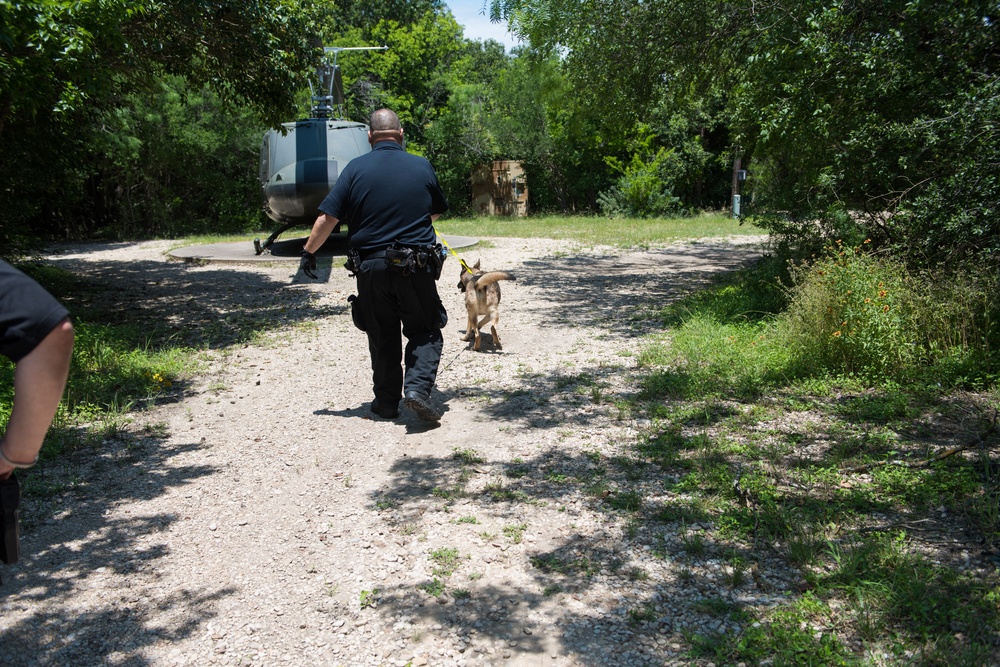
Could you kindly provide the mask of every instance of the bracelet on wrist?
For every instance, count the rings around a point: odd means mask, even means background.
[[[13,461],[7,457],[7,456],[4,452],[2,447],[0,447],[0,460],[15,469],[25,469],[33,467],[38,462],[38,456],[36,455],[35,459],[29,463],[22,463]]]

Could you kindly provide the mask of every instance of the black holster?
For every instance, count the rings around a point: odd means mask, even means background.
[[[20,484],[13,472],[7,479],[0,481],[0,520],[2,520],[2,531],[0,531],[0,561],[10,565],[18,563],[20,550],[19,539],[19,526]]]
[[[343,266],[349,271],[350,277],[355,277],[360,272],[361,262],[362,262],[360,254],[357,249],[351,249],[346,253],[347,260]]]
[[[443,264],[446,257],[443,246],[440,244],[436,244],[429,247],[428,251],[430,255],[430,264],[433,270],[435,280],[439,279],[443,268]]]
[[[358,295],[350,295],[346,298],[350,306],[352,320],[356,328],[362,331],[366,331],[366,325],[363,312],[359,303]]]

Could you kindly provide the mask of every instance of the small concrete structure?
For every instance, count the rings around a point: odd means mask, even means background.
[[[282,262],[298,262],[307,237],[278,240],[269,248],[269,252],[257,255],[251,238],[245,241],[185,246],[168,252],[170,256],[188,261],[229,262],[237,263]],[[331,236],[316,253],[317,257],[346,256],[347,250],[347,238],[345,232]],[[472,246],[479,242],[477,238],[445,235],[444,238],[450,247],[455,249]]]
[[[472,203],[474,212],[485,215],[524,216],[528,214],[528,191],[525,173],[520,162],[504,160],[498,160],[488,164],[480,165],[473,169],[471,179]]]

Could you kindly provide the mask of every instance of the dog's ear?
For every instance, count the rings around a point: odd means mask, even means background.
[[[477,261],[473,267],[473,269],[478,270],[480,269],[480,260],[477,259]]]

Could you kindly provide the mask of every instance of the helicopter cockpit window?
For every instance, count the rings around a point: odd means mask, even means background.
[[[360,128],[347,130],[342,129],[328,133],[330,144],[329,154],[331,158],[344,159],[348,160],[360,154],[368,152],[368,146],[367,133],[366,128]]]
[[[297,158],[296,142],[297,134],[297,129],[293,128],[288,128],[288,132],[283,136],[279,135],[275,137],[275,140],[271,150],[271,156],[273,161],[272,170],[276,171],[296,162]]]
[[[270,175],[270,157],[271,143],[269,134],[265,134],[261,147],[260,155],[259,176],[261,184],[266,183]]]

